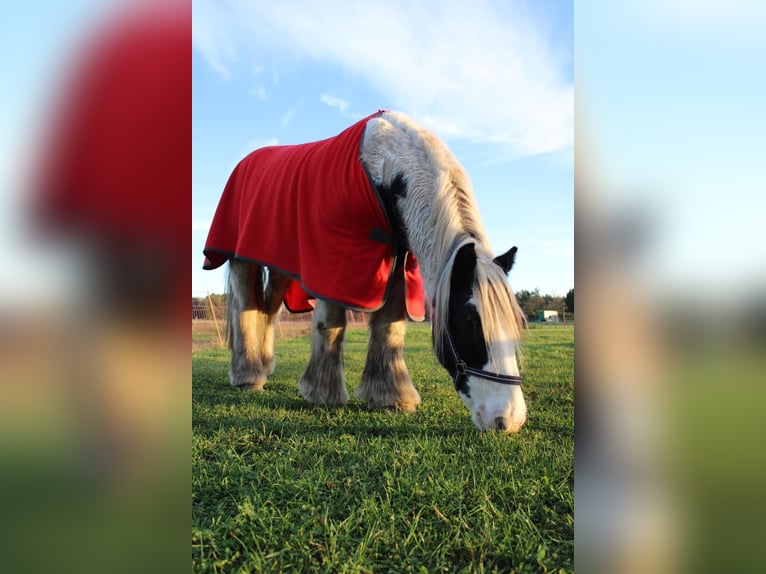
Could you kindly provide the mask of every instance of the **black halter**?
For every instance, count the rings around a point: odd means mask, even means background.
[[[471,367],[460,359],[451,337],[448,329],[445,329],[447,343],[455,363],[455,369],[454,384],[456,389],[458,389],[464,377],[471,375],[487,380],[507,385],[521,385],[523,380],[522,376],[512,375],[505,375]]]

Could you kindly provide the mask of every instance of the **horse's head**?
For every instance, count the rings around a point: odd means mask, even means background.
[[[517,354],[523,324],[521,312],[505,277],[512,266],[516,251],[515,247],[493,260],[489,257],[478,257],[474,243],[467,243],[458,250],[452,267],[448,300],[435,308],[435,313],[447,313],[446,321],[435,322],[434,335],[441,338],[435,344],[437,358],[454,379],[457,392],[471,412],[474,424],[481,430],[500,430],[508,433],[518,432],[526,420],[526,406],[520,384]]]

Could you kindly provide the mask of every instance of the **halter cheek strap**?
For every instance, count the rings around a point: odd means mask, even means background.
[[[507,385],[521,385],[523,381],[522,376],[512,375],[507,375],[470,367],[465,362],[460,359],[448,330],[445,331],[447,342],[454,361],[456,370],[454,379],[454,383],[456,390],[466,376],[471,375],[487,380]]]

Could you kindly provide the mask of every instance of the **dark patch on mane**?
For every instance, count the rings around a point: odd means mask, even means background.
[[[402,174],[398,174],[389,185],[376,185],[378,194],[382,201],[384,209],[389,220],[399,252],[397,255],[403,255],[404,251],[409,251],[409,243],[407,237],[406,231],[398,204],[398,198],[406,198],[408,191],[407,182]]]

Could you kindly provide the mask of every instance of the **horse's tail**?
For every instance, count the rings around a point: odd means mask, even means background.
[[[230,259],[226,270],[225,291],[226,313],[225,326],[227,346],[233,351],[235,323],[240,320],[240,312],[244,310],[244,306],[254,302],[257,308],[263,310],[264,306],[264,284],[266,280],[264,267],[259,265],[244,263],[249,269],[243,276],[240,272],[240,280],[244,282],[235,289],[233,287],[236,276],[232,278],[231,261]],[[249,294],[246,290],[252,290]]]
[[[231,349],[233,340],[233,327],[235,318],[233,317],[235,305],[232,304],[232,293],[230,273],[230,264],[226,264],[224,298],[226,307],[225,318],[225,324],[224,328],[225,332],[226,345]]]

